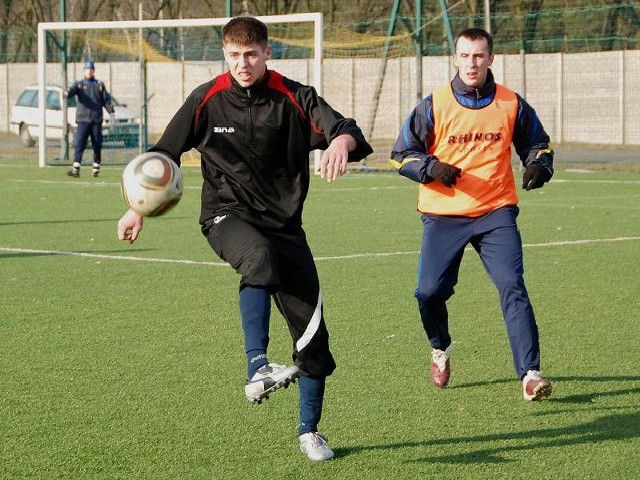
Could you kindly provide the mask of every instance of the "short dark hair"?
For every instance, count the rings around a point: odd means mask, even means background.
[[[266,47],[268,40],[268,30],[267,25],[254,17],[248,16],[239,16],[230,20],[222,29],[223,43],[232,43],[244,46],[256,43]]]
[[[466,38],[470,40],[477,40],[483,38],[487,40],[489,54],[493,54],[493,39],[490,33],[483,29],[479,28],[468,28],[459,33],[455,38],[454,45],[457,49],[458,40],[462,37]]]

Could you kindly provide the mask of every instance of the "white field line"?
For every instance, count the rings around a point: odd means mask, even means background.
[[[119,188],[121,184],[118,182],[107,182],[96,180],[98,181],[85,181],[74,179],[70,181],[46,180],[15,180],[16,183],[31,183],[35,184],[46,185],[80,186],[87,187],[85,186],[106,187],[115,187]],[[195,186],[185,186],[184,189],[196,189],[200,190],[202,186],[199,185]]]
[[[71,186],[77,185],[80,186],[86,186],[91,185],[101,187],[120,187],[120,182],[84,181],[75,179],[71,181],[55,180],[31,180],[15,179],[16,183],[48,184],[54,185]],[[354,187],[332,187],[324,188],[312,187],[312,192],[324,192],[351,191],[376,190],[417,189],[419,184],[407,180],[407,183],[402,185],[378,187],[374,186]],[[605,184],[640,184],[640,180],[606,180],[584,179],[552,179],[551,183],[557,184],[570,183]],[[388,177],[388,175],[378,174],[374,175],[368,174],[359,174],[356,173],[352,174],[362,178],[380,178],[383,176]],[[184,187],[188,189],[201,189],[201,184]]]
[[[15,180],[16,183],[28,183],[44,185],[81,186],[110,187],[120,187],[120,183],[96,181],[84,181],[76,179],[72,181],[46,180]],[[374,186],[362,187],[312,188],[312,192],[328,192],[326,193],[345,191],[386,190],[416,189],[417,192],[418,185],[414,182],[403,185],[378,187]],[[202,189],[201,185],[195,185],[193,186],[185,186],[184,189]]]
[[[552,179],[550,183],[588,183],[611,184],[639,184],[640,180],[608,180],[586,179]]]
[[[131,261],[193,265],[220,267],[228,267],[228,263],[220,262],[199,261],[182,259],[150,258],[132,256],[108,255],[66,251],[46,250],[0,247],[0,252],[29,253],[33,254],[52,255],[72,256],[96,259]],[[524,244],[523,248],[534,248],[557,247],[629,241],[640,241],[640,237],[616,237],[614,238],[592,239],[561,241],[532,244]],[[396,251],[398,252],[364,253],[347,255],[315,257],[315,261],[347,260],[357,258],[375,258],[410,255],[418,255],[419,251]]]
[[[113,255],[95,254],[79,252],[31,249],[0,247],[0,252],[9,252],[48,255],[72,256],[96,259],[101,259],[116,260],[161,263],[184,264],[190,265],[221,266],[228,266],[228,264],[223,262],[211,262],[180,259],[152,258],[129,256]]]

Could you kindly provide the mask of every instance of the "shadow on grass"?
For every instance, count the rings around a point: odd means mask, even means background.
[[[504,452],[529,451],[538,448],[550,448],[595,443],[608,440],[618,441],[640,438],[640,429],[638,429],[638,411],[627,413],[603,416],[591,421],[567,427],[500,433],[463,437],[446,437],[420,441],[340,448],[334,449],[337,458],[363,451],[382,449],[401,449],[409,447],[428,447],[435,452],[443,452],[443,446],[450,445],[470,444],[472,448],[462,453],[451,455],[436,455],[421,457],[411,461],[415,462],[473,464],[506,463],[512,461],[499,455]],[[577,404],[592,403],[595,398],[640,394],[640,387],[634,387],[573,395],[564,397],[560,396],[544,399],[544,403],[560,403]],[[589,382],[640,382],[640,376],[566,376],[552,378],[555,383],[584,381]],[[509,382],[514,379],[497,379],[492,381],[468,383],[451,388],[463,388],[478,387]],[[474,448],[480,444],[489,442],[510,443],[492,448]],[[526,441],[526,444],[515,444],[520,441]]]
[[[587,403],[592,403],[595,398],[609,396],[618,396],[636,393],[640,393],[640,388],[624,388],[626,389],[591,392],[567,396],[555,397],[544,401],[550,401],[564,403],[582,404]],[[561,376],[559,377],[550,377],[552,383],[559,384],[563,382],[576,382],[580,381],[593,382],[615,382],[640,381],[640,376]],[[507,379],[503,378],[489,381],[484,381],[472,382],[446,387],[449,389],[460,389],[475,388],[506,383],[510,383],[517,381],[511,378]]]
[[[336,457],[342,457],[362,451],[382,449],[401,449],[409,447],[426,447],[437,454],[413,459],[412,462],[470,464],[486,464],[507,463],[512,461],[500,456],[502,452],[512,454],[517,451],[530,451],[541,448],[552,448],[585,444],[595,444],[599,442],[629,440],[640,437],[640,431],[637,427],[638,412],[604,416],[588,422],[569,427],[528,430],[530,431],[500,433],[463,437],[451,437],[435,438],[430,440],[334,449]],[[459,445],[467,443],[472,447],[462,453],[450,455],[444,454],[440,455],[436,452],[443,452],[446,445]],[[477,448],[481,443],[496,442],[501,446],[487,448]],[[516,444],[522,440],[526,443]]]
[[[542,448],[549,448],[566,447],[584,444],[596,444],[603,441],[618,441],[635,439],[640,437],[640,431],[637,427],[638,412],[603,416],[591,421],[568,427],[545,429],[538,429],[514,433],[501,433],[453,439],[439,439],[428,443],[441,446],[447,443],[469,443],[475,446],[480,442],[509,442],[509,444],[491,448],[472,448],[466,452],[452,455],[437,455],[424,457],[412,460],[415,462],[472,464],[477,463],[507,463],[512,461],[501,456],[502,452],[511,454],[518,451],[531,451]],[[521,445],[513,442],[522,440],[527,441]]]
[[[517,378],[513,377],[505,378],[483,381],[470,382],[450,385],[445,388],[449,389],[464,389],[481,387],[500,384],[517,382]]]
[[[584,381],[589,382],[611,382],[634,381],[640,381],[640,376],[553,376],[549,378],[553,383],[572,382]],[[589,399],[602,396],[622,395],[630,393],[639,393],[640,389],[626,389],[616,392],[610,391],[576,395],[553,400],[569,403],[585,403]],[[517,379],[511,378],[502,378],[487,381],[467,382],[468,383],[450,385],[447,389],[462,389],[475,388],[499,384],[517,382]]]
[[[584,393],[553,398],[554,402],[574,404],[585,404],[592,403],[597,397],[609,397],[627,395],[640,393],[640,387],[635,388],[627,388]],[[590,382],[635,382],[640,381],[640,376],[590,376],[584,377],[574,376],[572,377],[558,377],[551,380],[557,383],[583,381]]]

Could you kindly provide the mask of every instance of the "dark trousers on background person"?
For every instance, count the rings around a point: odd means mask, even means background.
[[[518,206],[502,207],[482,216],[473,218],[440,216],[423,214],[422,218],[424,227],[418,274],[418,286],[415,294],[418,302],[422,322],[433,349],[445,350],[451,343],[448,325],[448,315],[446,301],[453,295],[465,247],[470,243],[477,252],[488,274],[499,292],[500,303],[510,343],[516,373],[520,379],[531,369],[539,370],[540,357],[538,331],[533,309],[530,302],[523,278],[524,273],[522,244],[516,221],[519,211]]]
[[[102,122],[78,122],[74,140],[74,163],[81,164],[83,153],[87,145],[88,138],[91,138],[93,153],[93,160],[94,164],[101,164],[102,134]]]

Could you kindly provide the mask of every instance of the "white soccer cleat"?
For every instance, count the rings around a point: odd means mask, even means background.
[[[327,443],[327,437],[320,433],[316,432],[310,432],[299,436],[300,446],[302,452],[312,461],[322,461],[332,459],[334,456],[334,452],[329,447]]]
[[[267,399],[270,393],[282,387],[286,388],[298,378],[300,372],[297,366],[288,367],[284,365],[270,363],[260,368],[248,382],[245,386],[245,394],[248,400],[254,404],[260,404],[263,399]]]

